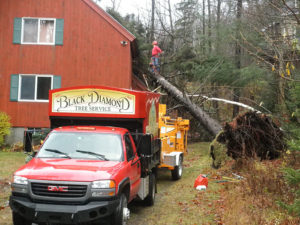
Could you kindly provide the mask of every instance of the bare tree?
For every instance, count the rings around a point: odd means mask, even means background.
[[[118,11],[118,10],[120,6],[121,0],[110,0],[112,5],[111,9],[114,11]]]
[[[241,24],[242,10],[243,4],[243,0],[238,0],[237,3],[236,21],[237,21],[236,35],[235,52],[235,59],[236,67],[238,70],[237,80],[240,76],[239,72],[241,68],[241,51],[240,40]],[[235,102],[239,102],[240,94],[240,89],[238,88],[234,88],[233,95],[233,99]],[[233,117],[236,117],[239,113],[239,106],[235,105],[234,104],[233,111]]]
[[[294,81],[293,75],[294,77],[293,71],[299,60],[299,57],[297,51],[299,44],[295,44],[296,36],[296,27],[300,25],[298,9],[295,4],[300,1],[277,0],[275,1],[251,1],[251,9],[249,6],[247,12],[245,9],[244,17],[249,21],[247,24],[251,30],[251,33],[256,33],[256,36],[259,37],[264,44],[263,48],[254,41],[244,36],[244,33],[241,33],[239,42],[241,47],[256,60],[267,68],[273,76],[272,84],[277,89],[274,89],[275,104],[279,105],[281,113],[286,113],[287,109],[285,104],[286,100],[286,94],[289,87],[286,82]]]
[[[216,48],[217,54],[220,53],[220,40],[221,42],[220,34],[220,30],[221,14],[221,0],[217,0],[217,11],[216,30],[217,35],[216,42]]]
[[[169,19],[170,26],[171,32],[172,36],[171,34],[170,49],[172,53],[174,50],[174,40],[175,42],[174,38],[175,40],[174,35],[174,29],[172,15],[172,10],[170,2],[170,0],[166,0],[168,1],[168,5]]]
[[[210,53],[212,50],[212,31],[211,16],[211,1],[209,0],[207,0],[208,14],[208,48]]]
[[[151,26],[150,37],[150,41],[153,41],[154,39],[154,34],[155,18],[155,0],[152,0],[152,4],[151,19]]]
[[[202,33],[203,37],[202,46],[203,52],[205,55],[206,49],[205,43],[206,41],[205,42],[206,37],[205,39],[206,31],[206,22],[205,24],[206,17],[205,8],[206,10],[205,4],[205,0],[203,0],[202,5]]]

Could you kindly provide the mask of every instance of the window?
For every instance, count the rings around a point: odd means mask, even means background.
[[[54,89],[61,88],[61,76],[57,75],[37,75],[11,74],[10,93],[10,101],[14,102],[21,101],[29,101],[48,102],[48,93],[50,89]]]
[[[33,18],[23,18],[22,23],[22,39],[21,43],[24,44],[39,44],[54,45],[55,41],[55,34],[56,20],[54,19]]]
[[[49,75],[20,75],[19,91],[19,95],[18,100],[21,101],[48,101],[48,94],[50,89],[52,89],[52,84],[53,76]]]
[[[45,141],[42,147],[39,152],[37,157],[41,158],[45,157],[50,158],[65,157],[65,155],[52,152],[46,149],[55,149],[64,152],[72,158],[80,159],[95,160],[104,160],[106,159],[112,161],[123,161],[123,149],[122,145],[121,136],[117,134],[105,133],[97,133],[65,132],[52,132]]]
[[[49,45],[63,45],[64,27],[64,19],[54,18],[29,18],[31,17],[20,18],[16,17],[14,20],[13,44],[26,44]]]
[[[129,161],[133,159],[134,157],[134,153],[132,145],[131,140],[128,133],[127,134],[126,133],[124,137],[125,139],[125,143],[126,149],[127,161]]]

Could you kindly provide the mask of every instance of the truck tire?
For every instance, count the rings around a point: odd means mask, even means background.
[[[174,170],[171,170],[172,178],[174,180],[178,180],[182,177],[183,167],[183,157],[184,156],[180,155],[179,160],[179,165],[177,166],[175,166]]]
[[[15,212],[12,213],[13,220],[13,224],[16,225],[30,225],[33,223],[30,221],[26,220],[26,219]]]
[[[126,222],[129,218],[129,211],[127,207],[127,203],[128,203],[126,195],[123,192],[120,197],[120,201],[119,205],[116,210],[114,214],[112,216],[112,224],[115,225],[126,225]]]
[[[154,173],[153,173],[149,175],[149,193],[147,197],[146,197],[144,201],[147,206],[153,206],[155,201],[156,185],[156,178]]]

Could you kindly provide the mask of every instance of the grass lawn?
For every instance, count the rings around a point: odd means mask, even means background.
[[[0,206],[0,224],[3,225],[7,225],[12,224],[11,221],[11,214],[10,209],[7,204],[11,189],[10,188],[10,184],[14,171],[15,171],[21,166],[26,163],[25,162],[25,157],[27,156],[23,153],[17,152],[0,152]]]

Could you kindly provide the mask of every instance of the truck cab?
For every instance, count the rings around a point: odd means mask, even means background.
[[[145,105],[139,110],[134,106],[134,114],[118,114],[98,113],[86,116],[81,112],[65,112],[53,111],[53,101],[50,105],[50,119],[53,130],[49,133],[40,149],[33,159],[14,173],[14,178],[12,184],[12,194],[10,198],[10,206],[13,212],[13,221],[15,225],[36,223],[41,224],[77,224],[109,220],[113,224],[124,224],[129,216],[128,203],[136,198],[143,199],[148,206],[154,203],[156,188],[156,181],[155,172],[160,160],[160,142],[154,133],[148,133],[145,129],[151,122],[150,115],[154,109],[155,105],[151,99],[155,99],[158,95],[105,88],[75,88],[76,93],[81,92],[80,104],[76,106],[73,100],[67,101],[66,93],[75,89],[57,90],[50,94],[50,99],[53,100],[53,95],[66,96],[61,106],[72,105],[73,109],[84,110],[91,106],[87,100],[92,100],[90,93],[104,96],[103,92],[113,92],[129,94]],[[105,106],[94,105],[89,110],[97,110],[112,107],[112,101],[107,101]],[[143,96],[149,101],[142,101]],[[130,102],[126,100],[127,107]],[[110,98],[116,101],[118,100],[112,97]]]

